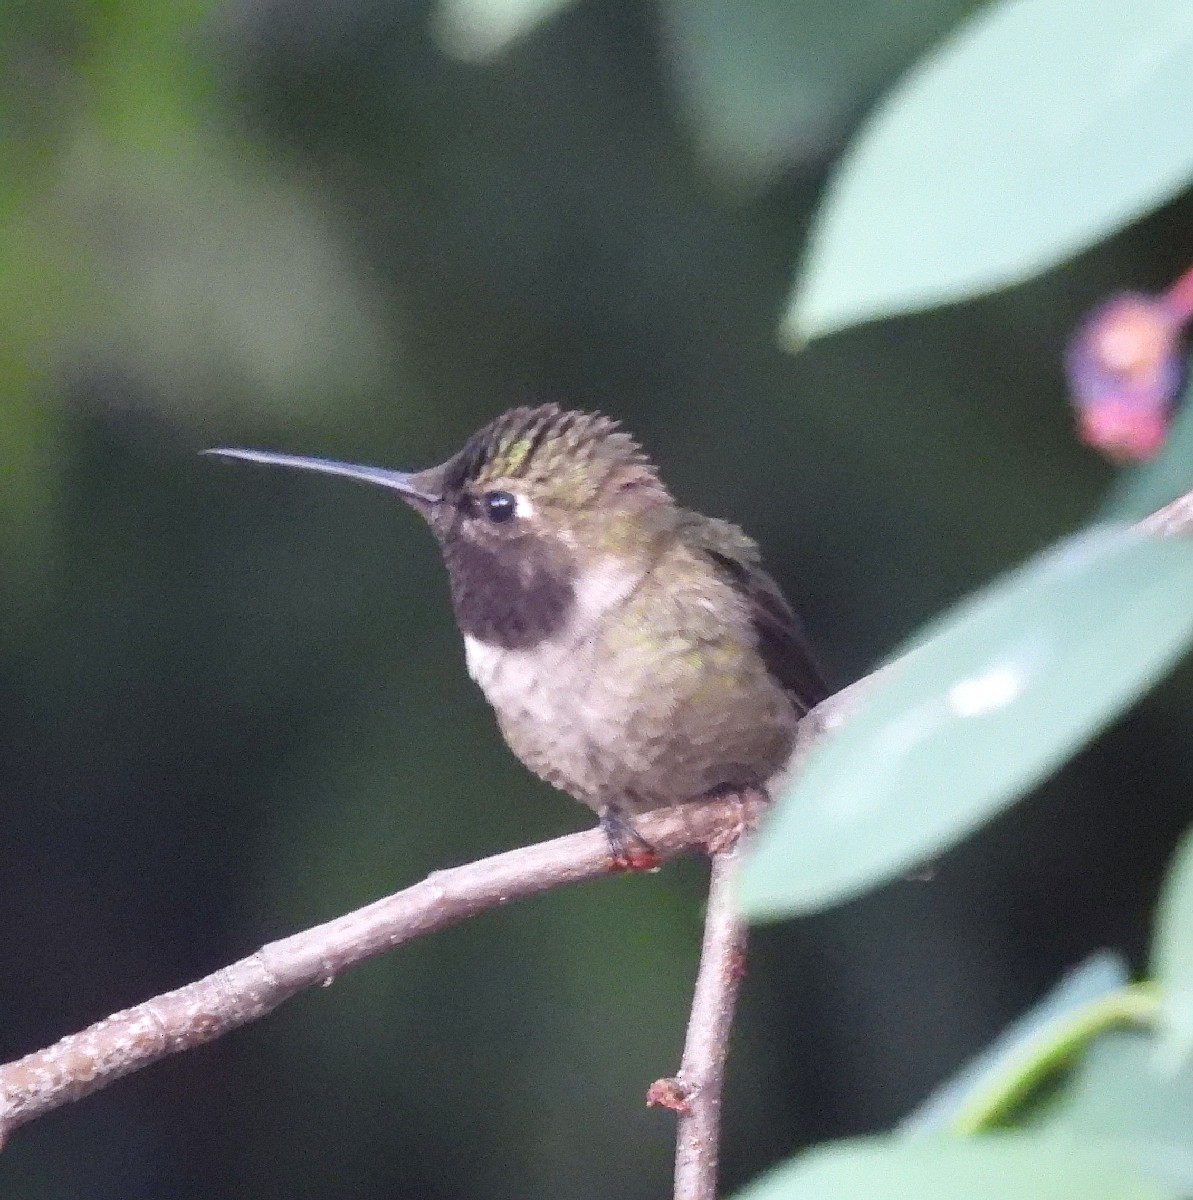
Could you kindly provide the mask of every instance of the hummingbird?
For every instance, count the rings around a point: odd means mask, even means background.
[[[258,450],[219,448],[207,452],[227,458],[344,476],[390,489],[424,518],[441,549],[469,673],[487,697],[509,748],[533,773],[595,810],[617,860],[633,862],[630,845],[652,849],[633,829],[633,817],[648,810],[736,791],[772,792],[793,751],[798,721],[828,692],[793,610],[761,562],[759,547],[738,526],[679,506],[640,444],[610,417],[548,405],[513,408],[481,428],[443,465],[413,472]]]

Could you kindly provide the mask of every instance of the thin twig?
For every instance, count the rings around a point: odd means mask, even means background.
[[[720,1137],[720,1117],[725,1066],[736,1002],[746,963],[747,928],[737,914],[731,883],[739,856],[735,846],[712,851],[709,893],[701,957],[680,1069],[677,1076],[656,1081],[648,1093],[648,1104],[671,1108],[678,1114],[674,1187],[674,1200],[716,1200]]]
[[[418,884],[330,922],[267,945],[257,953],[200,980],[116,1014],[45,1049],[0,1067],[0,1146],[12,1130],[64,1104],[77,1100],[167,1055],[195,1047],[262,1016],[299,991],[331,980],[339,973],[390,948],[517,899],[612,873],[606,838],[594,830],[524,848],[434,874]],[[635,824],[664,859],[709,846],[736,820],[757,820],[759,801],[733,797],[693,803],[636,818]],[[796,751],[798,764],[816,741],[849,720],[884,668],[827,698],[801,721]],[[1171,536],[1193,532],[1193,495],[1192,491],[1137,524],[1142,532]],[[714,894],[720,871],[714,871]],[[728,1024],[720,1037],[727,1042]]]
[[[548,890],[616,872],[604,832],[595,829],[522,848],[431,875],[419,883],[344,916],[265,946],[254,954],[197,981],[117,1013],[49,1047],[0,1067],[0,1146],[10,1131],[61,1105],[79,1099],[167,1055],[198,1046],[265,1015],[301,989],[330,982],[344,970],[396,946],[489,910]],[[664,860],[705,847],[742,814],[756,820],[762,803],[750,797],[728,797],[645,814],[634,824]]]

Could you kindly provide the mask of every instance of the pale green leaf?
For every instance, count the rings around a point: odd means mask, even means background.
[[[971,1138],[878,1138],[838,1143],[812,1152],[773,1171],[739,1193],[736,1200],[1079,1200],[1158,1200],[1178,1193],[1133,1175],[1127,1167],[1094,1146],[1018,1133]]]
[[[1165,882],[1158,909],[1156,930],[1152,954],[1152,971],[1160,987],[1162,1020],[1165,1036],[1165,1058],[1172,1062],[1187,1061],[1193,1051],[1193,834],[1185,834]]]
[[[1091,957],[1070,972],[1042,999],[1019,1018],[964,1067],[939,1087],[900,1124],[901,1130],[919,1134],[938,1133],[948,1131],[975,1099],[990,1091],[999,1080],[1054,1040],[1056,1030],[1065,1026],[1075,1012],[1122,989],[1130,979],[1126,964],[1120,955],[1104,951]]]
[[[741,895],[747,914],[756,919],[812,911],[849,898],[950,847],[1047,775],[1145,690],[1183,653],[1193,634],[1193,544],[1144,536],[1125,529],[1100,529],[1069,539],[968,600],[919,635],[912,651],[895,662],[852,718],[815,748],[761,832],[742,876]]]
[[[802,277],[785,322],[785,333],[795,343],[859,322],[957,300],[1022,280],[1064,260],[1143,215],[1188,186],[1193,170],[1193,5],[1184,0],[1006,0],[986,7],[907,76],[863,125],[828,190],[812,234]]]
[[[1177,1189],[1185,1196],[1193,1194],[1193,1074],[1187,1068],[1174,1071],[1157,1061],[1155,1039],[1140,1031],[1116,1031],[1103,1034],[1089,1048],[1074,1071],[1070,1084],[1056,1097],[1039,1128],[1040,1133],[1066,1136],[1085,1141],[1095,1141],[1128,1168]]]

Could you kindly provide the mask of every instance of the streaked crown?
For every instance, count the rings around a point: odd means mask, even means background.
[[[447,466],[445,482],[448,490],[481,489],[495,484],[521,481],[537,492],[545,492],[559,500],[584,504],[611,487],[648,486],[664,490],[654,464],[632,436],[620,428],[619,422],[600,414],[565,410],[554,404],[511,409],[474,434]]]

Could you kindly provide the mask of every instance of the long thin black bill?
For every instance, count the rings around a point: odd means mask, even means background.
[[[415,481],[418,477],[412,473],[319,458],[237,448],[214,448],[202,452],[209,455],[342,476],[389,488],[427,503],[436,503],[441,497],[422,490]]]

